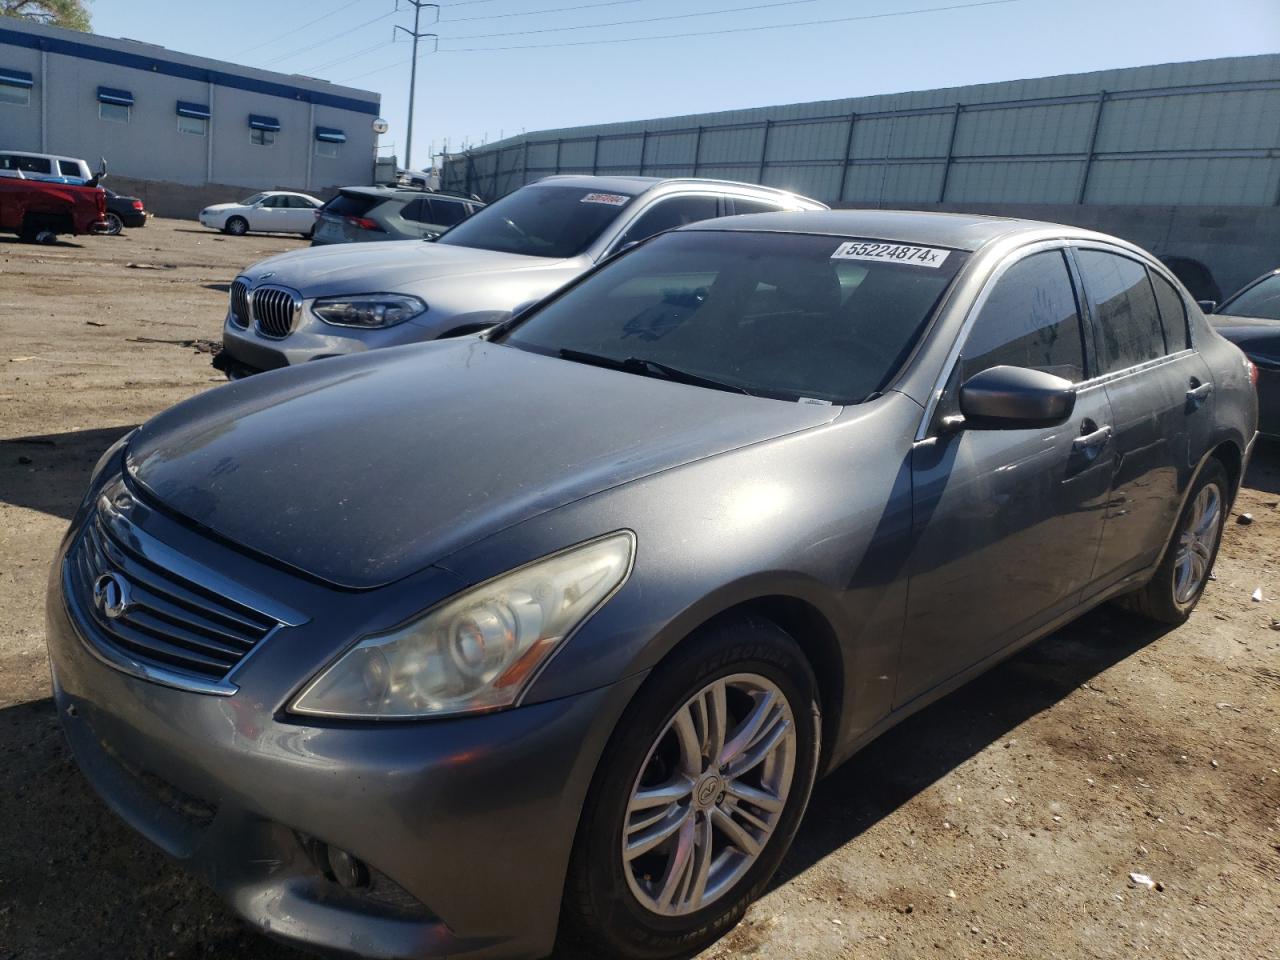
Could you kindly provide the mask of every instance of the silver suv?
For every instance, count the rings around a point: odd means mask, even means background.
[[[617,251],[666,230],[702,220],[739,214],[826,209],[825,204],[776,189],[726,181],[632,177],[554,176],[530,184],[489,205],[430,243],[340,244],[287,253],[263,261],[244,271],[232,284],[221,352],[213,364],[233,378],[311,360],[480,331],[505,319],[517,308],[541,299]]]
[[[417,189],[399,189],[384,187],[347,187],[326,203],[318,213],[312,238],[312,246],[339,243],[434,239],[484,206],[483,202],[475,199],[439,194],[429,194]]]

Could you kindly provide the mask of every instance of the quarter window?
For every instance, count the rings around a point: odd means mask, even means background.
[[[1135,260],[1102,251],[1085,249],[1075,253],[1085,288],[1093,308],[1095,335],[1099,345],[1101,371],[1105,373],[1124,369],[1166,354],[1166,345],[1154,293],[1144,266]]]
[[[1171,283],[1163,277],[1153,271],[1149,271],[1163,327],[1166,342],[1170,352],[1191,347],[1185,306],[1183,298]]]
[[[79,163],[72,161],[60,160],[58,164],[60,176],[69,177],[80,178],[83,172],[80,167]]]
[[[740,215],[778,212],[783,208],[776,204],[760,200],[737,198],[732,198],[734,215]]]
[[[1037,369],[1077,383],[1084,378],[1085,364],[1080,312],[1062,251],[1051,250],[1030,255],[1011,266],[996,282],[972,328],[962,354],[962,381],[994,366],[1005,365]]]
[[[641,241],[657,234],[683,225],[717,217],[718,201],[716,197],[706,196],[681,196],[659,201],[640,215],[619,241],[619,246]]]
[[[131,109],[130,105],[115,103],[99,102],[99,111],[100,119],[107,121],[123,123],[130,123]]]

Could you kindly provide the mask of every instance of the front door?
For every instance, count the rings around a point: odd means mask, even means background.
[[[1181,492],[1186,489],[1199,455],[1206,447],[1211,423],[1212,381],[1207,362],[1189,346],[1185,307],[1175,289],[1162,277],[1129,255],[1107,248],[1077,248],[1072,250],[1091,315],[1099,363],[1113,411],[1116,459],[1115,476],[1094,577],[1096,590],[1157,562],[1178,516]]]
[[[1043,245],[1004,266],[988,286],[954,368],[928,437],[916,444],[912,454],[914,544],[911,561],[907,613],[895,706],[905,703],[1008,646],[1075,605],[1091,575],[1100,540],[1114,457],[1110,436],[1111,408],[1104,385],[1083,383],[1090,373],[1081,312],[1063,250]],[[1081,384],[1072,417],[1056,426],[1012,429],[946,428],[944,418],[958,414],[958,386],[976,373],[999,364],[1043,370]]]

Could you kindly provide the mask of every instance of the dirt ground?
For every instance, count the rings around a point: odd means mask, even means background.
[[[1280,448],[1258,452],[1237,510],[1252,513],[1252,524],[1232,523],[1205,599],[1187,625],[1165,632],[1109,609],[1090,614],[892,731],[818,786],[798,841],[771,890],[705,958],[1135,957],[1280,958],[1280,495]],[[97,455],[118,435],[174,402],[221,382],[193,341],[218,339],[228,283],[241,266],[303,242],[281,237],[224,238],[186,222],[157,220],[120,238],[88,237],[47,248],[0,242],[0,771],[0,960],[235,957],[239,960],[287,960],[301,956],[245,929],[212,894],[116,820],[90,792],[65,748],[49,696],[42,613],[48,564]],[[1148,874],[1157,888],[1134,886],[1130,872]]]

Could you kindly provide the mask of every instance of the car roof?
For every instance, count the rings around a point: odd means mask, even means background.
[[[826,210],[742,215],[690,224],[679,229],[801,233],[845,237],[864,237],[903,243],[925,245],[932,244],[963,251],[976,251],[990,242],[1020,233],[1041,233],[1048,229],[1060,231],[1064,235],[1083,237],[1100,236],[1089,231],[1038,221],[972,214],[893,210]]]
[[[638,195],[660,187],[685,184],[695,186],[743,189],[759,194],[815,202],[794,192],[753,183],[698,177],[679,177],[667,178],[636,176],[612,176],[561,174],[543,177],[532,184],[554,184],[608,192],[610,191],[632,195]]]
[[[425,191],[417,189],[376,185],[372,186],[353,186],[340,188],[340,193],[386,198],[402,198],[407,200],[428,197],[472,203],[483,204],[483,201],[478,201],[471,198],[453,194]]]

